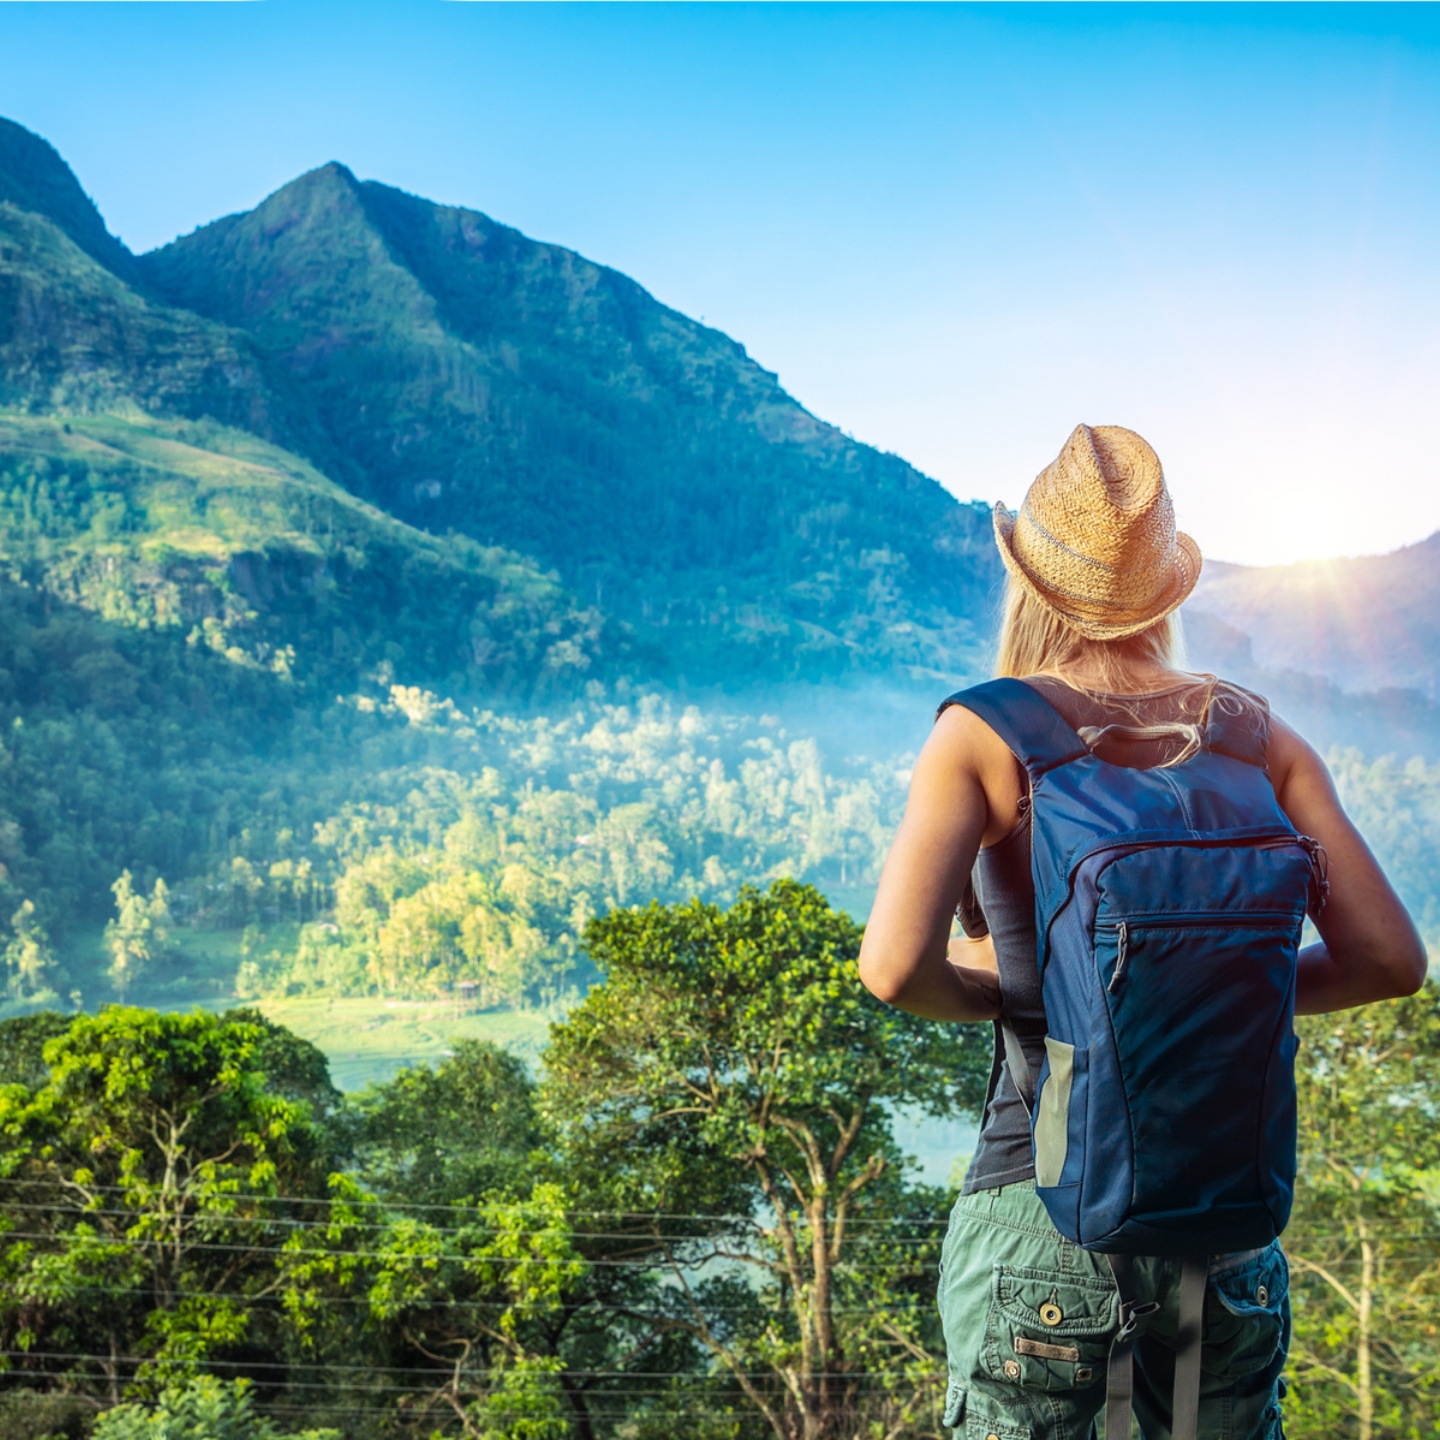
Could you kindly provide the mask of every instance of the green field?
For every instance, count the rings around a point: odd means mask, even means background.
[[[371,1082],[388,1080],[406,1066],[436,1063],[450,1053],[456,1041],[466,1039],[488,1040],[535,1063],[548,1039],[549,1017],[531,1011],[504,1011],[458,1014],[454,1005],[444,1002],[391,1001],[374,998],[332,998],[262,1000],[254,1003],[266,1017],[317,1045],[327,1055],[333,1080],[341,1090],[357,1090]]]

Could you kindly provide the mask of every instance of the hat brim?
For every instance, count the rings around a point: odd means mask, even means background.
[[[1049,588],[1026,570],[1014,553],[1012,539],[1017,515],[998,502],[994,505],[993,520],[997,547],[1008,573],[1062,620],[1086,638],[1099,641],[1119,640],[1140,633],[1178,609],[1194,590],[1200,576],[1203,562],[1199,547],[1190,536],[1177,531],[1175,558],[1172,573],[1155,597],[1142,611],[1130,611],[1110,621],[1102,621],[1077,609],[1076,599]]]

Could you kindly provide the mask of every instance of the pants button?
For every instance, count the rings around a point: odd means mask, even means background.
[[[1018,1380],[1021,1372],[1019,1364],[1012,1360],[1007,1360],[1004,1364],[1004,1372],[1007,1377],[1012,1380]]]

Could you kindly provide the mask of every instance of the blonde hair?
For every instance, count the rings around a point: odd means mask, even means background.
[[[1011,577],[1007,579],[995,670],[996,676],[1021,677],[1040,674],[1059,674],[1063,669],[1087,662],[1101,689],[1123,689],[1127,673],[1136,661],[1156,663],[1177,670],[1184,666],[1183,632],[1178,612],[1172,612],[1139,633],[1113,641],[1091,640],[1080,634],[1028,588]]]

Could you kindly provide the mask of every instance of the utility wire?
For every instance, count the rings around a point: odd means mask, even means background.
[[[238,1194],[226,1192],[215,1197],[230,1201],[245,1201],[271,1204],[338,1205],[381,1208],[394,1211],[437,1210],[474,1214],[478,1208],[477,1204],[403,1203],[371,1198],[355,1199],[351,1197]],[[577,1210],[564,1207],[565,1215],[589,1218],[627,1218],[647,1221],[662,1220],[699,1220],[713,1222],[733,1222],[752,1226],[760,1223],[755,1215],[633,1210]],[[0,1184],[52,1189],[79,1188],[99,1193],[131,1194],[137,1187],[132,1186],[88,1184],[82,1187],[62,1179],[30,1179],[19,1177],[0,1177]],[[940,1227],[948,1226],[948,1217],[935,1219],[888,1217],[855,1217],[846,1221],[847,1228],[858,1225],[905,1225]],[[550,1209],[537,1203],[505,1202],[503,1208],[513,1211]],[[791,1216],[795,1224],[804,1224],[804,1216],[795,1211]]]
[[[544,1374],[558,1380],[570,1379],[623,1380],[652,1379],[682,1379],[711,1384],[715,1379],[769,1379],[778,1376],[775,1370],[736,1372],[727,1370],[705,1375],[690,1371],[605,1371],[566,1368]],[[29,1355],[49,1360],[73,1360],[118,1365],[165,1364],[164,1360],[58,1351],[33,1352],[0,1350],[0,1356],[15,1358]],[[865,1380],[875,1378],[893,1382],[894,1372],[884,1370],[810,1371],[812,1380]],[[415,1367],[402,1373],[427,1373],[446,1382],[441,1386],[390,1386],[387,1393],[430,1393],[451,1383],[454,1372],[439,1368],[427,1372]],[[280,1367],[281,1362],[203,1360],[192,1363],[243,1370]],[[273,1381],[284,1388],[334,1388],[313,1382]],[[473,1370],[461,1372],[461,1379],[479,1380],[504,1371]],[[76,1371],[62,1372],[10,1370],[5,1374],[55,1377],[55,1373],[85,1373]],[[937,1369],[915,1377],[938,1380],[947,1373]],[[352,1371],[379,1370],[386,1367],[323,1367]],[[651,1393],[650,1390],[624,1392],[611,1390],[605,1393]]]
[[[283,1307],[286,1297],[280,1292],[262,1295],[204,1290],[176,1290],[169,1292],[172,1299],[206,1298],[246,1301],[246,1309],[268,1304],[277,1311]],[[636,1306],[587,1301],[574,1308],[581,1313],[604,1313],[631,1317],[642,1323],[648,1320],[686,1318],[674,1316],[648,1315]],[[454,1311],[493,1312],[510,1308],[511,1301],[476,1301],[449,1299],[437,1307],[448,1313]],[[140,1295],[154,1297],[154,1287],[119,1287],[107,1285],[67,1287],[67,1294]],[[373,1303],[367,1295],[339,1296],[320,1296],[306,1295],[304,1305],[368,1307]],[[703,1307],[706,1314],[719,1313],[746,1314],[764,1310],[763,1304],[758,1294],[754,1305],[706,1303]],[[862,1306],[831,1306],[831,1315],[874,1314],[877,1307],[873,1304]],[[674,1287],[668,1287],[665,1293],[678,1296],[682,1293]],[[927,1309],[934,1303],[928,1295],[923,1298]],[[777,1308],[789,1309],[785,1302],[780,1301]]]
[[[563,1223],[538,1229],[519,1230],[480,1224],[456,1226],[428,1226],[429,1235],[518,1235],[527,1236],[564,1234],[573,1239],[618,1241],[657,1240],[673,1243],[716,1240],[716,1233],[655,1235],[640,1229],[629,1231],[580,1231],[567,1229]],[[180,1217],[191,1226],[261,1226],[296,1230],[319,1229],[336,1223],[348,1229],[388,1231],[393,1222],[322,1219],[311,1221],[289,1218],[268,1219],[262,1216],[228,1215],[221,1211],[191,1210]],[[92,1216],[123,1218],[158,1214],[133,1208],[84,1208],[60,1210],[60,1215],[80,1221]],[[876,1240],[854,1236],[846,1244],[863,1246],[936,1245],[939,1237],[896,1240]],[[57,1214],[55,1205],[0,1200],[0,1212],[11,1210]],[[768,1227],[755,1220],[747,1228],[764,1232]],[[896,1228],[905,1228],[910,1222],[896,1220]],[[809,1229],[802,1220],[797,1228]]]
[[[301,1362],[205,1359],[193,1363],[239,1369],[289,1369],[376,1373],[447,1375],[453,1373],[453,1368],[414,1366],[407,1367],[323,1364],[308,1365]],[[191,1363],[186,1361],[168,1362],[161,1357],[118,1356],[83,1352],[1,1349],[0,1356],[8,1358],[38,1358],[50,1360],[79,1360],[110,1364]],[[554,1375],[575,1378],[615,1378],[620,1379],[696,1377],[694,1370],[647,1371],[618,1369],[600,1370],[566,1366]],[[851,1371],[836,1372],[820,1371],[812,1372],[815,1378],[864,1377],[876,1375],[890,1375],[889,1371]],[[775,1373],[771,1370],[739,1372],[749,1378],[764,1378]],[[492,1372],[471,1370],[462,1374],[488,1374]],[[729,1376],[736,1372],[727,1371],[714,1373]],[[12,1371],[3,1373],[16,1374],[26,1372]]]

